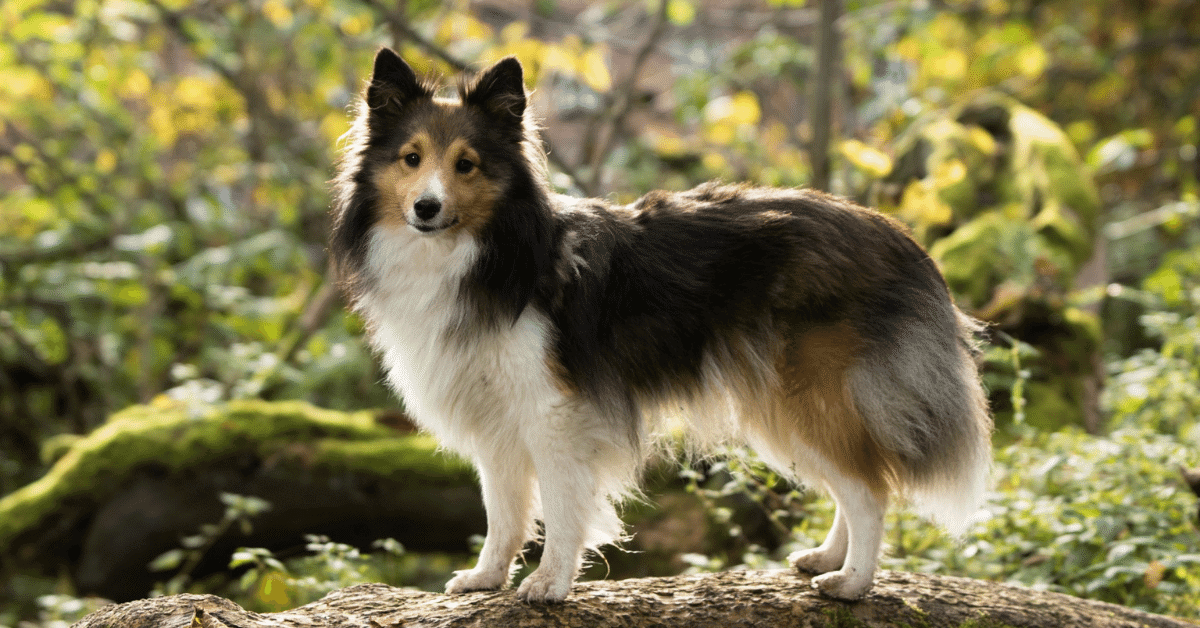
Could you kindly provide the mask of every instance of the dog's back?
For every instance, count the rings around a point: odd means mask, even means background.
[[[798,479],[820,477],[825,463],[868,484],[872,491],[909,493],[918,508],[953,530],[960,530],[979,501],[989,457],[990,418],[973,359],[975,323],[952,306],[945,283],[930,258],[895,221],[875,212],[818,192],[709,184],[684,193],[652,193],[626,208],[610,208],[595,201],[559,197],[561,242],[559,281],[543,302],[558,332],[557,353],[568,382],[616,417],[633,407],[628,429],[638,432],[643,415],[688,401],[693,437],[706,444],[738,436],[751,440],[776,467]],[[797,444],[820,457],[796,456]]]

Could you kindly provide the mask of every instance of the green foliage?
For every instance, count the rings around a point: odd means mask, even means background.
[[[1200,344],[1200,305],[1200,247],[1169,253],[1161,266],[1144,280],[1140,295],[1143,301],[1155,307],[1140,319],[1150,335],[1160,340],[1162,345],[1154,349],[1145,349],[1111,366],[1112,376],[1109,403],[1126,424],[1147,427],[1194,442],[1200,442],[1200,423],[1196,419],[1200,414]]]
[[[990,517],[953,557],[930,549],[899,561],[904,567],[925,561],[945,561],[971,576],[1001,579],[1160,612],[1195,617],[1200,604],[1200,556],[1194,519],[1195,499],[1178,478],[1178,464],[1190,455],[1184,443],[1141,428],[1128,428],[1101,439],[1071,432],[1050,433],[1028,444],[1010,446],[998,452],[998,467],[1008,473],[1000,478],[999,497],[988,506]]]
[[[245,569],[238,583],[247,608],[270,611],[289,609],[319,599],[331,591],[355,584],[394,581],[389,579],[406,553],[403,546],[392,538],[375,541],[374,546],[379,551],[369,555],[362,554],[357,548],[334,542],[323,536],[308,535],[306,548],[311,554],[289,561],[286,565],[265,548],[243,548],[235,552],[230,563],[230,569]]]
[[[196,534],[180,539],[181,547],[169,550],[155,558],[148,567],[153,571],[173,571],[177,572],[167,581],[156,587],[151,595],[170,595],[187,591],[195,569],[214,544],[231,529],[236,525],[244,536],[252,532],[252,518],[270,509],[270,503],[256,497],[221,492],[220,499],[225,506],[225,511],[219,523],[202,525]]]
[[[80,598],[72,595],[59,593],[51,593],[36,596],[36,622],[22,622],[18,626],[11,608],[0,608],[0,627],[17,626],[24,628],[31,626],[50,628],[66,628],[89,614],[107,605],[109,601],[98,598]]]

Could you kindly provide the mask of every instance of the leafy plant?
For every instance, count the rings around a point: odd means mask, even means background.
[[[225,506],[225,511],[219,523],[202,525],[197,533],[181,539],[181,547],[169,550],[155,558],[148,566],[153,571],[177,571],[170,579],[155,589],[153,595],[164,595],[184,592],[192,582],[193,572],[214,544],[232,528],[236,525],[244,535],[252,531],[252,519],[270,509],[270,504],[261,498],[221,492],[220,499]]]
[[[376,540],[373,546],[380,551],[370,555],[364,555],[355,547],[331,541],[327,536],[308,535],[306,548],[311,554],[285,563],[265,548],[242,548],[235,552],[229,565],[231,569],[245,569],[239,580],[240,590],[250,598],[246,602],[248,607],[266,610],[278,610],[294,607],[318,599],[331,591],[355,584],[384,581],[389,565],[405,555],[405,548],[392,538]]]

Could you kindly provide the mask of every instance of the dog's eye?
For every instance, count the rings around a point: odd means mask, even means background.
[[[419,154],[415,153],[410,153],[404,156],[405,163],[409,166],[415,168],[420,164],[421,158]]]
[[[475,166],[475,164],[469,160],[465,159],[459,159],[456,164],[456,169],[458,173],[464,174],[469,173]]]

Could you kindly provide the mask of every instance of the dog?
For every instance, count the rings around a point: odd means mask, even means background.
[[[623,537],[616,504],[636,486],[643,459],[663,432],[664,417],[685,416],[692,443],[701,448],[729,441],[745,443],[788,478],[824,487],[837,503],[832,529],[821,546],[788,556],[795,569],[816,574],[810,585],[831,598],[858,599],[872,587],[889,499],[897,495],[950,530],[961,530],[978,507],[990,465],[991,419],[975,363],[980,325],[956,309],[935,263],[899,223],[879,213],[815,191],[706,184],[686,192],[651,192],[628,206],[555,194],[547,184],[545,157],[529,110],[520,62],[511,56],[458,83],[456,96],[442,96],[391,49],[382,48],[350,129],[334,181],[330,256],[353,310],[361,314],[390,384],[420,425],[477,467],[487,519],[487,535],[475,568],[457,572],[445,587],[449,593],[505,588],[525,542],[544,534],[541,565],[521,582],[516,595],[525,602],[559,602],[567,596],[587,551]]]

